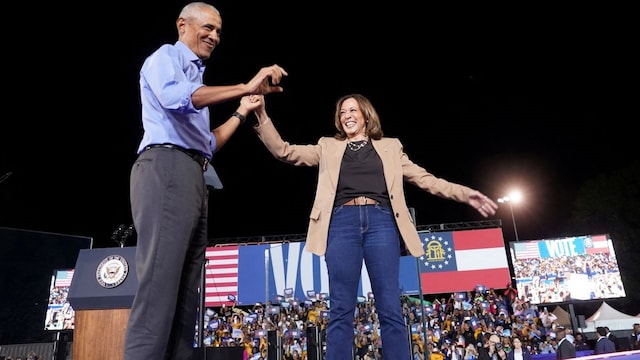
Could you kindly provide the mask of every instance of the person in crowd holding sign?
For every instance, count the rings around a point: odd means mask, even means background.
[[[283,140],[266,111],[264,96],[251,95],[251,101],[261,102],[254,112],[259,122],[254,128],[260,139],[275,158],[290,165],[318,167],[319,173],[315,198],[310,215],[305,250],[326,258],[329,280],[331,308],[327,334],[326,360],[344,360],[351,356],[354,332],[353,323],[362,264],[364,260],[370,279],[380,322],[384,358],[390,357],[396,360],[407,360],[411,359],[407,331],[403,318],[400,300],[399,267],[400,256],[403,246],[416,258],[425,254],[411,213],[405,200],[404,183],[409,183],[433,195],[467,204],[475,209],[484,217],[494,215],[498,206],[493,200],[477,190],[439,178],[411,161],[405,152],[399,139],[384,137],[380,117],[369,99],[361,94],[349,94],[339,98],[336,103],[333,121],[336,131],[335,135],[320,138],[317,144],[293,145]]]

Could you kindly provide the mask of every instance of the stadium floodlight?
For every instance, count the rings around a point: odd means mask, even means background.
[[[509,205],[510,210],[514,229],[515,237],[515,241],[519,241],[515,217],[512,203],[519,203],[522,199],[522,194],[518,191],[513,191],[508,195],[498,199],[497,201],[500,203],[508,203]]]

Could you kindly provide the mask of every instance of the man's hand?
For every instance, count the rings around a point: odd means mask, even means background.
[[[279,85],[283,77],[289,75],[280,65],[273,65],[271,66],[262,68],[250,81],[247,85],[249,94],[263,95],[275,92],[283,92],[283,87],[279,86]]]

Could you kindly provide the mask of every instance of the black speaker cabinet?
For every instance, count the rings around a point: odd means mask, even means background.
[[[281,360],[283,357],[282,350],[283,352],[282,345],[282,339],[278,335],[277,331],[272,330],[267,332],[267,338],[268,345],[267,352],[267,360]]]
[[[237,347],[205,347],[205,352],[201,347],[195,349],[195,358],[193,359],[200,360],[243,360],[244,347],[239,346]]]
[[[314,326],[308,326],[307,329],[307,356],[308,360],[321,360],[321,342],[319,328]]]
[[[585,320],[585,316],[583,315],[577,315],[578,322],[578,326],[581,328],[586,328],[587,326]]]

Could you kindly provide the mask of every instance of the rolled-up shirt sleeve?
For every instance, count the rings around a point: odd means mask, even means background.
[[[177,54],[178,51],[175,46],[165,45],[161,47],[150,57],[141,70],[142,92],[142,96],[154,96],[159,104],[165,109],[172,110],[185,114],[198,112],[201,110],[195,108],[191,100],[191,96],[196,90],[204,85],[199,81],[197,77],[191,79],[187,78],[188,70],[186,73],[181,67],[189,67],[192,64],[184,64],[179,60],[184,59]]]

